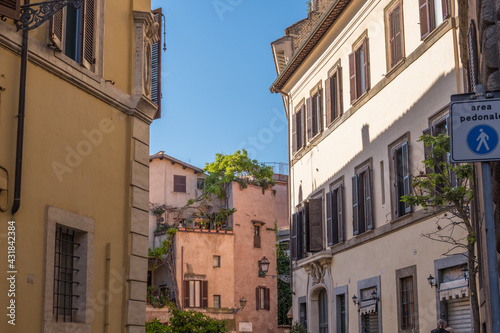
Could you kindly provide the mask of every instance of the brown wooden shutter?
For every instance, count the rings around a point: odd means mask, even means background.
[[[330,76],[325,82],[325,104],[326,122],[326,126],[327,126],[332,122],[335,117],[332,117],[332,97],[333,93],[332,90],[333,76]]]
[[[328,246],[330,246],[334,244],[333,240],[333,236],[332,207],[332,192],[327,192],[326,195],[326,214],[327,234],[327,242]]]
[[[174,175],[174,192],[177,192],[186,193],[186,176],[178,175]]]
[[[342,95],[343,91],[342,84],[342,71],[340,67],[339,67],[336,74],[336,89],[335,94],[336,92],[335,101],[336,105],[335,116],[336,118],[341,116],[343,112],[343,108],[342,103],[343,99]]]
[[[297,113],[294,113],[292,117],[292,153],[294,153],[297,151],[298,147],[297,126]]]
[[[449,9],[448,0],[441,0],[442,10],[443,20],[444,20],[450,16],[449,11]]]
[[[394,55],[393,65],[396,65],[402,58],[402,43],[401,10],[401,6],[398,4],[394,10],[394,35],[395,43],[394,41],[395,46]]]
[[[302,247],[302,254],[301,258],[304,258],[309,248],[309,237],[310,232],[309,223],[309,202],[304,202],[303,204],[302,219],[302,227],[303,233],[302,240],[303,238]]]
[[[297,127],[297,131],[299,132],[298,137],[299,139],[300,137],[300,144],[298,145],[298,149],[299,149],[305,146],[305,130],[304,126],[305,112],[305,104],[303,104],[300,111],[300,116],[298,116],[299,124]]]
[[[333,222],[332,228],[333,240],[333,244],[337,244],[338,242],[339,236],[338,231],[339,233],[338,218],[338,209],[337,205],[338,201],[338,191],[336,190],[332,192],[332,209],[333,213],[332,224]]]
[[[208,281],[201,281],[202,285],[202,301],[201,299],[202,308],[208,308]]]
[[[304,250],[304,232],[303,228],[304,224],[304,215],[305,215],[303,210],[301,210],[297,215],[297,245],[296,250],[297,260],[299,260],[303,258]]]
[[[365,180],[365,191],[366,205],[365,209],[366,219],[366,230],[370,230],[373,229],[373,208],[371,188],[371,169],[369,168],[364,172],[366,173]]]
[[[349,54],[349,63],[350,91],[350,99],[351,103],[358,98],[357,89],[356,67],[355,53],[354,51],[353,53]]]
[[[95,66],[95,35],[96,28],[95,23],[95,0],[83,0],[82,6],[83,10],[83,29],[82,27],[83,34],[81,52],[81,61],[84,66],[93,71]]]
[[[185,280],[184,283],[184,308],[189,308],[190,290],[189,285],[189,281]]]
[[[254,248],[260,248],[261,246],[261,240],[260,235],[254,235]]]
[[[364,57],[364,62],[362,65],[364,66],[365,82],[365,91],[361,93],[363,93],[369,90],[370,88],[370,75],[369,70],[370,72],[369,59],[369,42],[368,38],[365,38],[365,39],[362,46],[363,47]]]
[[[162,10],[163,9],[159,8],[152,11],[156,21],[159,25],[158,34],[158,41],[153,44],[152,51],[152,72],[151,85],[152,83],[151,92],[151,100],[155,103],[157,107],[157,111],[156,115],[154,119],[158,119],[161,118],[161,46],[162,42],[161,38],[162,30]]]
[[[20,16],[20,5],[21,1],[19,0],[0,0],[0,15],[2,15],[8,18],[15,20],[19,20]]]
[[[431,28],[430,21],[429,4],[429,0],[419,0],[419,7],[420,23],[421,39],[425,38],[430,32]]]
[[[292,216],[292,232],[291,251],[291,255],[292,261],[296,261],[297,259],[297,237],[298,217],[298,213],[294,213]]]
[[[265,310],[270,310],[270,290],[269,288],[265,288],[264,291],[264,306]]]
[[[424,151],[425,159],[428,159],[432,157],[432,151],[433,147],[431,146],[426,146],[424,143]],[[433,136],[433,127],[430,127],[423,131],[423,135],[429,135]],[[425,169],[426,174],[431,174],[434,170],[431,168],[426,166]]]
[[[338,213],[338,226],[339,242],[343,242],[344,240],[344,224],[343,203],[343,186],[341,185],[338,189],[338,195],[337,193],[338,199],[338,203],[337,207]]]
[[[404,191],[404,195],[409,195],[410,193],[410,178],[409,157],[408,144],[406,141],[402,146],[402,151],[403,169]],[[410,213],[411,211],[411,207],[406,201],[404,205],[405,209],[405,213]]]
[[[256,310],[260,310],[260,288],[258,287],[256,287]]]
[[[64,9],[62,9],[57,12],[50,18],[48,27],[49,29],[49,40],[50,46],[54,47],[59,51],[63,51],[63,28],[64,26],[63,21],[64,13]]]
[[[310,97],[306,99],[306,121],[307,137],[307,141],[310,141],[313,135],[313,123],[312,125],[313,119],[312,115],[313,109],[313,107],[312,98]]]
[[[322,204],[322,199],[321,198],[317,199],[309,199],[309,223],[308,227],[309,231],[309,251],[313,252],[317,252],[323,250],[323,243],[322,212],[323,209]]]
[[[353,218],[353,235],[355,235],[359,234],[359,215],[358,194],[358,176],[357,174],[352,177],[352,196]]]

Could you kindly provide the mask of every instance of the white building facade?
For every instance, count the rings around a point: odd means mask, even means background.
[[[442,133],[447,131],[448,106],[450,95],[463,92],[463,72],[459,59],[457,3],[446,0],[404,0],[332,1],[312,1],[309,17],[286,29],[284,37],[271,44],[278,75],[270,90],[282,95],[289,125],[289,172],[292,260],[293,319],[307,326],[309,332],[428,332],[436,327],[437,319],[442,318],[457,332],[471,332],[471,323],[467,284],[460,271],[466,263],[466,257],[457,252],[444,256],[452,246],[426,239],[420,235],[436,230],[440,216],[432,216],[419,207],[409,207],[400,201],[400,197],[411,192],[410,176],[425,175],[425,146],[417,140],[424,133]],[[436,278],[440,290],[430,286],[427,280],[430,274]]]

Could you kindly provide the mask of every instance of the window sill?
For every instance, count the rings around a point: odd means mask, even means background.
[[[388,70],[386,74],[385,75],[386,78],[393,78],[391,77],[396,76],[404,69],[404,65],[406,61],[406,57],[403,56],[403,57],[398,63]]]
[[[446,18],[441,24],[430,32],[423,38],[421,39],[424,43],[428,43],[432,41],[430,40],[433,40],[435,36],[439,34],[440,31],[446,29],[445,27],[451,22],[452,18],[450,17]]]
[[[369,91],[370,93],[370,88],[368,88],[363,94],[356,99],[351,102],[351,106],[353,107],[357,105],[357,104],[361,104],[364,100],[368,99]]]

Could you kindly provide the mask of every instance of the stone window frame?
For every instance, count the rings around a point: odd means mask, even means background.
[[[404,28],[403,5],[403,0],[393,0],[385,7],[384,12],[384,16],[386,47],[386,64],[388,73],[394,69],[400,66],[405,60],[405,47]],[[399,14],[400,22],[401,54],[401,58],[397,62],[393,62],[393,58],[390,39],[390,32],[391,26],[390,15],[399,4],[400,10],[400,16]]]
[[[381,296],[382,292],[381,288],[381,276],[380,275],[362,280],[357,282],[357,289],[358,301],[361,302],[362,300],[362,290],[375,287],[377,289],[378,295],[379,300],[377,306],[378,315],[379,331],[383,333],[382,323],[383,325],[382,319],[382,315]],[[360,313],[358,311],[358,321],[359,333],[363,333],[362,328],[362,318]]]
[[[334,328],[334,332],[337,333],[341,332],[341,328],[340,317],[341,305],[338,301],[338,297],[344,295],[345,307],[346,315],[345,313],[346,321],[346,332],[349,332],[349,301],[348,286],[347,285],[343,286],[334,288],[334,322],[335,324]]]
[[[407,267],[396,270],[395,274],[396,278],[397,305],[398,325],[398,333],[419,333],[419,326],[418,303],[418,296],[417,273],[417,268],[415,264],[411,266]],[[401,288],[401,280],[408,277],[412,277],[413,281],[413,306],[414,312],[415,324],[414,328],[402,330],[402,311]]]
[[[92,305],[95,240],[95,220],[66,210],[51,206],[47,206],[46,213],[46,227],[45,276],[43,326],[43,332],[63,333],[69,331],[88,332],[92,332],[92,320],[93,316]],[[56,321],[53,311],[54,275],[54,262],[55,240],[56,229],[57,225],[69,228],[77,232],[77,240],[80,244],[74,253],[80,257],[75,267],[79,269],[76,280],[80,282],[75,293],[80,296],[75,302],[75,305],[78,309],[74,322],[66,322]]]

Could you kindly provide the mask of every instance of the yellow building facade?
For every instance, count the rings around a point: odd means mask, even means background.
[[[149,163],[149,126],[155,117],[158,109],[151,94],[153,49],[159,41],[159,25],[151,10],[149,0],[97,0],[84,2],[78,9],[69,4],[52,18],[29,32],[24,126],[18,126],[20,91],[22,30],[17,31],[9,11],[2,7],[9,5],[10,1],[0,3],[0,13],[7,17],[0,21],[0,221],[0,250],[4,258],[1,262],[0,303],[3,308],[0,332],[144,332],[147,272]],[[15,147],[19,130],[22,135],[22,153]],[[18,159],[22,157],[22,168],[15,166]]]

